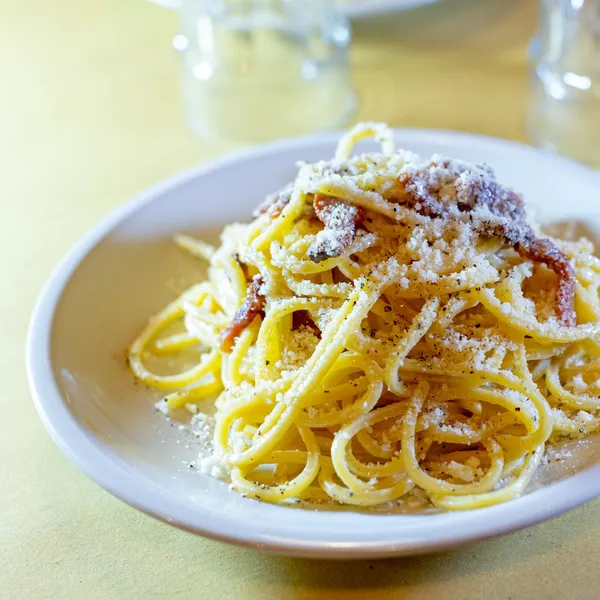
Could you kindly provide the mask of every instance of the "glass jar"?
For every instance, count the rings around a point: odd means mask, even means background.
[[[354,115],[356,103],[348,72],[347,51],[350,40],[350,24],[338,9],[334,0],[182,0],[179,8],[181,33],[174,38],[174,46],[182,55],[182,87],[184,110],[189,127],[200,136],[254,142],[343,127]]]
[[[528,120],[529,135],[537,145],[569,156],[600,168],[600,0],[542,0],[540,29],[531,46],[531,57],[533,64],[532,96]]]

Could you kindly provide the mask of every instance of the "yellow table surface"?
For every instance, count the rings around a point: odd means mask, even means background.
[[[556,519],[521,532],[438,555],[381,561],[333,563],[277,557],[206,540],[164,525],[132,509],[99,488],[76,469],[54,445],[35,413],[24,372],[24,337],[33,302],[55,263],[89,227],[140,189],[187,166],[233,149],[232,145],[201,142],[181,124],[177,85],[177,64],[169,46],[176,27],[174,14],[139,0],[0,0],[0,182],[2,279],[0,369],[3,391],[0,397],[0,598],[38,599],[187,598],[476,599],[566,599],[599,598],[600,504],[598,500]],[[402,125],[458,129],[523,140],[527,87],[526,44],[535,27],[537,2],[521,0],[447,0],[441,5],[356,25],[351,59],[361,105],[359,117]]]

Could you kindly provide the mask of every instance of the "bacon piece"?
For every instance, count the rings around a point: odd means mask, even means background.
[[[576,315],[574,307],[575,299],[575,275],[566,255],[562,252],[548,239],[537,238],[528,223],[510,221],[491,224],[483,222],[478,228],[480,232],[488,237],[499,237],[508,245],[513,247],[521,257],[544,264],[557,275],[558,283],[556,297],[556,311],[557,315],[564,325],[571,327],[576,325]]]
[[[235,261],[237,262],[241,269],[244,275],[244,277],[246,281],[250,281],[251,277],[250,276],[248,265],[247,265],[241,261],[239,254],[236,253],[234,256]]]
[[[474,167],[461,161],[444,159],[437,162],[433,161],[420,170],[403,174],[397,179],[408,195],[405,200],[421,214],[431,217],[440,217],[448,215],[451,206],[455,206],[462,212],[468,212],[479,207],[486,206],[495,215],[514,221],[525,222],[525,211],[522,198],[513,191],[500,185],[496,180],[492,171],[484,165]]]
[[[575,289],[575,276],[567,257],[550,240],[537,238],[526,221],[525,209],[521,196],[497,183],[492,171],[486,166],[472,167],[463,162],[444,159],[437,162],[432,162],[422,169],[401,175],[398,180],[408,195],[400,201],[407,202],[419,213],[433,218],[450,216],[450,208],[455,205],[460,212],[468,213],[474,228],[484,236],[501,238],[507,245],[511,246],[523,257],[544,264],[556,274],[558,281],[556,313],[565,326],[576,326],[576,315],[574,307]]]
[[[232,321],[229,325],[223,332],[220,348],[225,352],[230,352],[237,338],[252,322],[258,315],[264,316],[265,296],[261,293],[260,289],[263,283],[262,276],[256,274],[248,288],[247,295],[243,303],[236,312]]]
[[[321,332],[310,315],[309,311],[303,310],[298,310],[293,313],[292,320],[292,329],[295,331],[304,328],[311,329],[320,340],[321,336]]]
[[[324,195],[316,194],[313,201],[314,210],[317,217],[326,227],[317,234],[317,238],[307,251],[307,255],[313,262],[318,263],[330,258],[342,255],[350,246],[355,238],[357,226],[365,220],[364,210],[347,202],[342,199]]]
[[[291,199],[292,188],[291,186],[287,186],[275,194],[267,196],[264,202],[259,205],[253,212],[253,216],[257,217],[267,212],[271,218],[274,219],[278,217],[282,212]]]
[[[574,308],[575,294],[575,275],[566,255],[562,252],[548,239],[540,239],[533,236],[531,238],[517,244],[515,248],[519,254],[536,262],[541,262],[545,264],[556,273],[558,280],[558,287],[556,295],[556,311],[563,324],[569,327],[576,326],[577,322]]]
[[[434,194],[435,190],[429,188],[417,187],[417,173],[403,173],[398,177],[398,181],[407,193],[406,198],[403,198],[397,202],[403,204],[407,203],[419,213],[425,216],[435,218],[444,215],[446,208],[443,203],[436,198]]]

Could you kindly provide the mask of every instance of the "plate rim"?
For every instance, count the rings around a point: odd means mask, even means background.
[[[340,9],[345,16],[351,19],[366,18],[384,15],[389,13],[406,11],[443,1],[441,0],[377,0],[374,7],[367,2],[359,3],[355,6],[353,1],[341,4]],[[149,2],[159,7],[178,11],[180,0],[149,0]]]
[[[436,3],[442,2],[442,0],[377,0],[375,5],[370,5],[368,1],[363,3],[356,1],[356,6],[354,1],[344,3],[340,7],[341,10],[349,19],[372,18],[396,12],[402,12],[424,7]]]
[[[245,160],[263,158],[271,154],[315,144],[335,143],[342,133],[332,132],[281,140],[240,150],[231,154],[193,166],[151,185],[111,211],[86,233],[62,258],[41,290],[30,319],[26,344],[27,375],[35,407],[44,425],[59,448],[80,470],[101,487],[134,508],[181,529],[213,539],[291,556],[326,558],[380,558],[438,551],[507,533],[538,523],[563,513],[600,495],[600,463],[510,502],[527,509],[511,517],[507,515],[506,504],[470,511],[472,526],[457,523],[459,531],[452,533],[442,532],[434,539],[422,542],[403,543],[400,530],[397,541],[369,542],[359,541],[339,547],[332,541],[276,537],[272,535],[232,534],[219,525],[191,523],[189,516],[177,517],[169,514],[184,507],[150,488],[142,481],[133,481],[121,472],[115,459],[118,455],[108,447],[101,448],[99,440],[81,426],[70,410],[57,385],[52,368],[51,343],[55,312],[65,288],[83,260],[117,225],[165,192],[212,171],[230,166]],[[517,149],[543,157],[549,163],[577,170],[600,186],[600,173],[578,163],[522,143],[477,134],[444,130],[408,128],[394,128],[395,136],[409,143],[452,144],[457,147],[470,147],[474,144]],[[549,488],[553,490],[551,503],[537,502]],[[293,510],[287,507],[276,507],[285,510]],[[579,478],[579,486],[572,485]]]

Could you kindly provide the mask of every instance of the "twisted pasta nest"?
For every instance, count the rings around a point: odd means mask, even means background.
[[[379,123],[358,125],[340,141],[334,160],[300,165],[296,180],[262,204],[251,223],[226,226],[218,249],[183,235],[176,239],[183,248],[209,261],[208,279],[192,287],[152,319],[128,351],[129,364],[136,378],[168,393],[158,405],[174,414],[185,407],[195,414],[198,401],[207,400],[214,406],[214,433],[210,455],[202,461],[203,469],[229,480],[236,491],[269,502],[327,502],[367,507],[415,498],[442,509],[466,509],[498,503],[520,494],[542,460],[546,443],[560,435],[583,436],[600,427],[600,264],[589,241],[568,242],[546,238],[527,220],[521,197],[497,183],[490,168],[436,156],[425,161],[408,151],[395,149],[391,131]],[[159,375],[147,367],[150,356],[167,356],[171,361],[183,352],[194,357],[191,368]],[[381,152],[349,156],[356,142],[371,135],[381,142]]]

